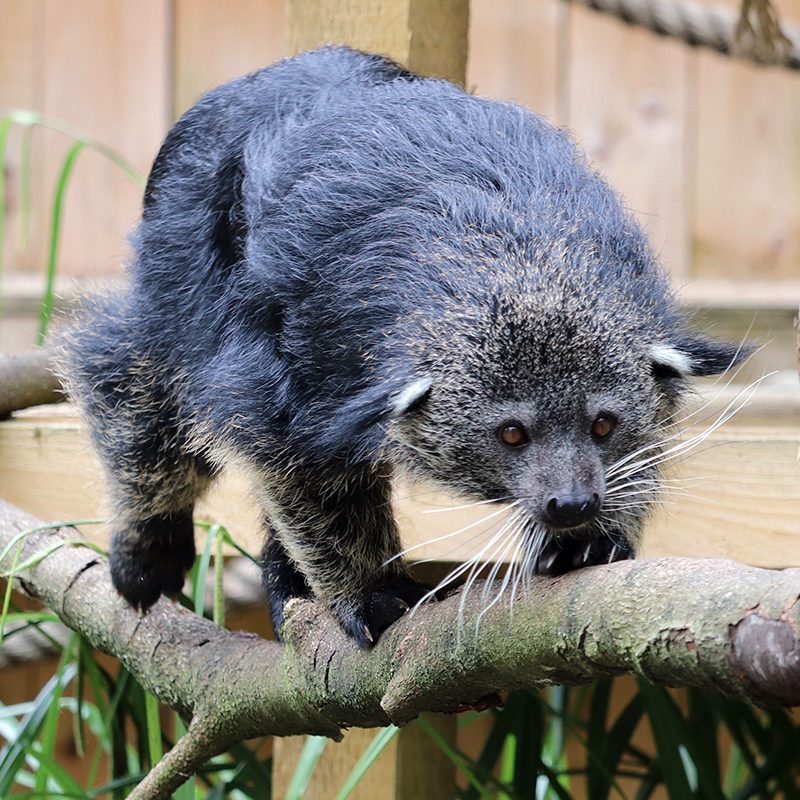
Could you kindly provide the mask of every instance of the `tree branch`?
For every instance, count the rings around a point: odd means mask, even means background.
[[[423,711],[451,711],[497,692],[558,682],[574,684],[633,671],[661,684],[702,686],[763,704],[800,705],[800,570],[756,570],[724,559],[662,559],[583,569],[560,578],[536,578],[517,599],[511,615],[504,600],[488,610],[477,589],[468,595],[459,627],[459,594],[397,621],[370,652],[358,651],[321,607],[305,600],[289,604],[284,647],[251,634],[229,632],[163,598],[145,616],[135,612],[113,591],[106,560],[88,548],[71,546],[52,551],[18,577],[24,590],[41,600],[96,647],[119,658],[148,692],[192,720],[187,735],[132,794],[134,798],[165,798],[205,761],[238,741],[256,736],[312,733],[338,737],[343,726],[368,727],[407,722]],[[0,500],[0,571],[9,572],[15,557],[20,564],[60,542],[81,542],[77,532],[68,528],[31,533],[15,544],[15,535],[42,523]]]
[[[39,349],[29,354],[19,355],[0,355],[0,419],[7,417],[14,411],[37,405],[60,402],[66,399],[59,379],[55,374],[53,366],[53,353],[46,349]]]

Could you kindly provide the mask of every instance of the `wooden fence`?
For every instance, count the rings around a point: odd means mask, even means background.
[[[674,277],[704,302],[782,308],[783,337],[791,336],[787,310],[800,301],[800,76],[737,64],[715,55],[696,52],[555,0],[471,0],[467,86],[481,94],[516,100],[571,128],[598,167],[606,173],[641,217]],[[0,107],[31,108],[72,123],[121,152],[145,172],[171,120],[207,88],[287,54],[291,38],[284,4],[271,0],[0,0]],[[723,435],[730,446],[709,451],[707,473],[720,479],[708,503],[680,505],[684,517],[655,525],[648,535],[648,553],[729,554],[749,562],[779,565],[798,563],[798,397],[782,396]],[[70,501],[100,505],[83,431],[68,410],[29,412],[0,425],[0,479],[7,498],[42,516],[88,516]],[[118,275],[125,256],[124,236],[139,216],[140,190],[97,153],[84,152],[69,190],[61,270],[69,276]],[[11,223],[5,256],[17,276],[41,274],[52,187],[70,142],[62,133],[36,129],[31,149],[31,236],[26,246],[20,233],[20,136],[16,129],[9,150]],[[444,797],[452,795],[450,777],[408,727],[376,766],[357,797]],[[328,785],[311,786],[312,797],[327,797],[372,736],[370,732],[352,731],[341,746],[328,748],[316,775]],[[286,738],[275,745],[275,796],[280,796],[300,752],[301,741]],[[230,507],[246,508],[229,485],[223,505],[210,500],[203,512],[210,517],[224,505],[225,521],[243,535],[256,526],[246,517],[231,519]],[[408,541],[422,541],[431,532],[415,527],[413,507],[405,505],[404,533]],[[407,0],[361,0],[361,8],[372,3],[375,16]],[[785,13],[800,22],[800,0],[777,3]],[[453,719],[440,719],[444,735],[453,742],[456,733]],[[294,8],[314,2],[348,4],[353,0],[291,0]],[[453,558],[452,553],[426,552],[432,558]],[[789,368],[785,347],[777,366]]]
[[[747,283],[735,293],[758,292],[772,303],[789,304],[800,283],[800,76],[779,70],[750,67],[621,25],[618,21],[554,0],[472,0],[467,86],[484,95],[517,100],[568,127],[641,217],[670,272],[697,294],[715,296],[722,278]],[[170,121],[206,89],[286,55],[286,9],[280,0],[0,0],[0,107],[31,108],[73,124],[125,154],[145,174]],[[127,250],[125,238],[139,214],[140,190],[97,153],[83,152],[69,188],[60,269],[63,275],[118,275]],[[42,272],[53,185],[69,142],[63,134],[39,129],[33,134],[30,244],[24,246],[19,233],[20,131],[14,131],[7,156],[12,216],[5,256],[11,272]],[[785,18],[800,21],[800,0],[778,2]],[[377,11],[392,4],[375,0]]]

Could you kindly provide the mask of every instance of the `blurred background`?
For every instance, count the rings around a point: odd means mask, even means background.
[[[759,333],[791,345],[790,310],[800,299],[800,75],[775,68],[758,68],[626,26],[615,19],[555,0],[472,0],[470,11],[467,87],[481,95],[518,101],[569,129],[642,220],[657,251],[689,303],[705,308],[744,309]],[[203,92],[224,81],[287,55],[287,14],[283,0],[21,0],[0,0],[0,109],[31,109],[54,123],[65,122],[115,151],[144,176],[171,122]],[[54,194],[73,137],[47,127],[11,124],[5,148],[7,226],[2,250],[4,311],[0,325],[0,347],[7,352],[32,347],[51,234]],[[75,293],[75,282],[122,277],[127,250],[126,237],[139,217],[141,186],[103,154],[87,147],[75,157],[64,193],[56,281],[62,305]],[[779,0],[784,21],[800,20],[800,0]]]
[[[794,318],[800,303],[800,73],[750,65],[654,35],[561,0],[470,0],[466,87],[480,95],[516,101],[566,127],[634,210],[700,327],[739,340],[747,336],[764,347],[739,379],[775,372],[765,383],[769,403],[752,405],[748,423],[719,448],[691,463],[692,473],[711,476],[698,502],[687,499],[652,535],[652,554],[729,555],[751,564],[782,566],[800,564],[797,463],[800,423]],[[68,311],[78,297],[100,283],[123,281],[128,237],[139,216],[143,184],[158,147],[173,121],[209,88],[290,54],[287,1],[266,0],[0,0],[0,300],[0,353],[32,351],[51,312]],[[387,791],[411,757],[431,770],[459,768],[459,797],[611,797],[607,766],[630,797],[797,797],[798,725],[780,712],[733,708],[701,691],[670,694],[630,680],[584,688],[512,695],[506,710],[466,720],[427,723],[433,732],[412,726],[394,739],[352,797],[429,797],[410,788]],[[75,418],[53,410],[32,410],[0,426],[0,480],[4,498],[48,519],[96,518],[102,480]],[[122,690],[116,729],[91,728],[104,755],[89,768],[70,726],[52,721],[50,744],[31,745],[40,761],[46,748],[88,785],[98,775],[119,779],[116,797],[147,767],[145,699],[136,687]],[[36,696],[45,721],[54,696],[43,694],[61,651],[51,647],[45,660],[0,661],[2,701],[20,704]],[[261,787],[271,772],[282,792],[297,776],[306,742],[282,740],[273,767],[269,746],[242,758],[239,773]],[[353,731],[326,755],[333,764],[311,775],[307,797],[333,797],[333,786],[377,739],[373,731]],[[246,494],[223,494],[202,513],[256,540]],[[228,617],[228,624],[266,632],[265,614],[251,592],[247,606]],[[15,715],[0,716],[0,739],[22,738],[26,707]],[[775,0],[785,25],[800,25],[800,0]],[[127,673],[101,658],[110,701]],[[701,781],[716,770],[720,790],[704,794],[698,789]],[[0,753],[0,786],[22,786],[5,767]],[[738,0],[698,0],[696,4],[738,10]],[[515,756],[533,742],[542,749],[531,761]],[[195,607],[203,610],[203,587],[195,574]],[[55,769],[34,785],[53,788]],[[102,696],[106,682],[100,681],[91,694]],[[444,561],[443,551],[420,553]],[[139,755],[129,743],[138,736]]]

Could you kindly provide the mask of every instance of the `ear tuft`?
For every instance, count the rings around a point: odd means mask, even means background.
[[[418,379],[409,384],[400,391],[393,399],[390,415],[393,418],[399,418],[418,409],[429,396],[433,381],[427,377]]]
[[[665,344],[659,343],[652,345],[650,352],[652,374],[658,380],[664,380],[674,378],[683,378],[693,373],[693,365],[688,355],[680,350]]]
[[[746,359],[753,352],[750,346],[717,341],[693,332],[686,332],[670,344],[659,343],[651,346],[651,369],[656,379],[683,378],[690,376],[708,376],[722,373]]]

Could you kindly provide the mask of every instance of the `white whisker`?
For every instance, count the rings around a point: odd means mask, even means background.
[[[750,400],[761,382],[775,374],[774,371],[764,375],[751,383],[738,392],[722,411],[718,413],[713,423],[702,431],[670,448],[663,453],[657,454],[639,462],[633,468],[634,472],[646,465],[651,461],[659,459],[659,456],[671,452],[675,449],[684,449],[697,440],[702,441],[715,430],[739,412]],[[660,448],[683,435],[687,431],[679,431],[655,443],[644,446],[623,457],[609,467],[606,473],[607,478],[617,475],[624,466],[648,451]],[[623,471],[623,475],[632,474],[629,467]]]
[[[509,519],[505,520],[499,530],[494,533],[489,540],[477,554],[462,564],[458,565],[452,570],[434,587],[421,598],[415,605],[411,612],[412,614],[425,602],[434,596],[439,591],[454,581],[477,563],[481,557],[504,533],[517,517],[525,511],[518,509],[511,514]]]
[[[425,514],[442,513],[467,509],[483,505],[496,503],[511,499],[514,496],[508,496],[494,499],[484,500],[462,505],[431,509],[426,509],[421,512]]]
[[[422,547],[457,536],[501,514],[510,511],[522,501],[518,500],[482,518],[463,527],[458,530],[414,545],[396,554],[384,562],[384,566]]]
[[[699,433],[668,448],[662,452],[625,467],[623,471],[616,477],[621,480],[629,477],[645,467],[651,467],[671,461],[688,450],[692,450],[707,439],[714,432],[729,420],[749,402],[756,390],[758,385],[768,376],[763,376],[739,392],[720,413],[712,424]],[[613,475],[629,457],[625,457],[607,470],[607,476]]]
[[[533,527],[527,537],[528,538],[525,556],[520,566],[519,573],[515,579],[512,589],[509,605],[509,613],[512,618],[515,598],[520,580],[529,581],[531,564],[540,554],[546,532],[538,523],[534,523]]]
[[[508,521],[497,535],[478,553],[473,561],[473,565],[465,582],[461,589],[461,598],[459,603],[458,618],[461,625],[469,591],[477,577],[489,562],[495,560],[495,567],[498,562],[497,555],[500,548],[504,546],[509,539],[513,540],[513,528],[511,534],[505,533],[525,514],[524,510],[520,510],[514,517]],[[494,546],[491,556],[482,557],[502,534],[502,538],[500,543]]]
[[[514,532],[514,536],[512,540],[516,539],[516,546],[511,557],[511,566],[506,572],[502,580],[501,585],[494,599],[486,606],[481,611],[477,618],[475,625],[475,633],[478,634],[480,623],[483,617],[496,603],[500,601],[506,590],[509,582],[515,570],[516,560],[519,554],[521,547],[525,544],[525,539],[524,535],[520,535],[520,529],[518,526]]]

